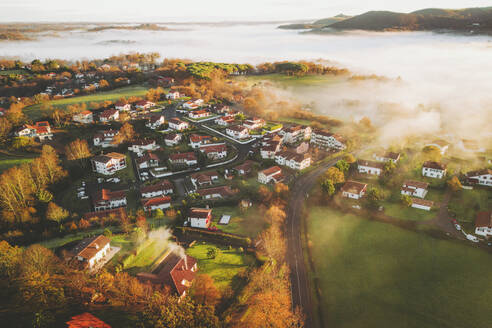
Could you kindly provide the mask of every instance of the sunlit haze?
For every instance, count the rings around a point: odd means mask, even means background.
[[[460,8],[485,6],[490,5],[490,1],[482,0],[439,0],[391,1],[383,0],[369,1],[351,0],[347,1],[341,0],[328,1],[318,0],[259,0],[241,1],[211,0],[207,1],[199,0],[177,1],[135,0],[87,0],[82,2],[76,1],[54,0],[2,0],[0,4],[0,21],[6,22],[23,21],[90,21],[135,22],[150,21],[157,22],[180,21],[194,21],[269,20],[291,20],[328,17],[342,13],[350,15],[355,15],[371,10],[384,10],[408,12],[424,8]]]

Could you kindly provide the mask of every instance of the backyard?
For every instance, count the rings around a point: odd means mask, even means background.
[[[265,220],[258,207],[254,206],[241,213],[238,206],[234,207],[231,206],[227,207],[215,207],[213,210],[214,222],[218,223],[223,214],[232,216],[228,224],[226,225],[217,224],[217,227],[225,232],[231,233],[254,238],[267,227],[267,223]]]
[[[254,265],[256,261],[253,255],[246,253],[234,248],[226,248],[203,242],[199,242],[186,250],[187,254],[197,259],[198,261],[198,272],[201,274],[207,274],[212,277],[218,289],[223,291],[229,288],[229,287],[234,289],[234,278],[239,274],[246,271],[250,267]],[[214,259],[207,258],[207,252],[210,247],[216,247],[220,249],[220,254]]]
[[[453,194],[449,206],[450,211],[460,223],[464,224],[466,228],[470,228],[474,229],[474,224],[478,211],[488,211],[492,210],[492,193],[485,188],[476,187],[472,190],[461,190],[457,193]]]
[[[468,327],[483,328],[490,327],[490,305],[492,301],[492,289],[483,287],[490,285],[490,274],[492,267],[490,255],[480,250],[448,241],[434,239],[426,235],[404,230],[391,225],[362,219],[325,208],[317,207],[310,209],[308,223],[309,243],[314,261],[315,272],[310,275],[318,278],[321,300],[319,307],[322,311],[324,327],[386,327],[395,325],[399,327]]]

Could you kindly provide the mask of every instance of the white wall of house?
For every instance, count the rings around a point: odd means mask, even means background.
[[[431,210],[431,207],[429,206],[413,203],[412,203],[411,207],[424,210],[429,211]]]
[[[95,211],[100,211],[112,209],[122,207],[127,205],[127,202],[126,197],[121,199],[116,199],[108,201],[104,203],[99,204],[93,207]]]
[[[207,218],[189,218],[190,226],[196,228],[209,228],[207,227],[211,224],[210,223]]]
[[[99,251],[90,259],[86,259],[88,263],[90,268],[91,268],[100,260],[107,254],[110,248],[110,244],[109,243],[106,245]]]
[[[380,168],[370,167],[371,166],[358,165],[358,169],[359,173],[365,174],[369,174],[373,175],[380,176],[380,175],[382,171]]]
[[[490,236],[492,236],[492,228],[486,227],[477,227],[475,230],[475,234],[480,235],[485,237]]]
[[[441,170],[432,168],[424,167],[422,169],[422,175],[426,177],[441,179],[445,176],[446,172],[446,170]]]
[[[359,194],[343,191],[342,194],[343,198],[344,197],[355,199],[359,199],[363,197],[362,196],[364,195],[364,192],[361,192],[361,194]]]

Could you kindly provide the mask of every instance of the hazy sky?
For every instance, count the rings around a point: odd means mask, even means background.
[[[111,21],[115,22],[146,21],[164,22],[171,21],[208,21],[231,20],[286,20],[329,17],[340,13],[349,14],[358,14],[371,10],[386,10],[408,12],[419,9],[432,7],[447,8],[457,8],[491,6],[491,1],[479,0],[373,0],[251,0],[246,1],[236,0],[98,0],[0,0],[0,22],[27,21]]]

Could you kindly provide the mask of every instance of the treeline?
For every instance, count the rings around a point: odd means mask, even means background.
[[[257,65],[256,68],[257,72],[261,74],[278,73],[289,75],[301,76],[310,74],[325,75],[345,75],[351,72],[347,69],[334,67],[332,66],[327,66],[320,63],[305,61],[294,62],[288,61],[281,61],[283,62],[264,63]]]

